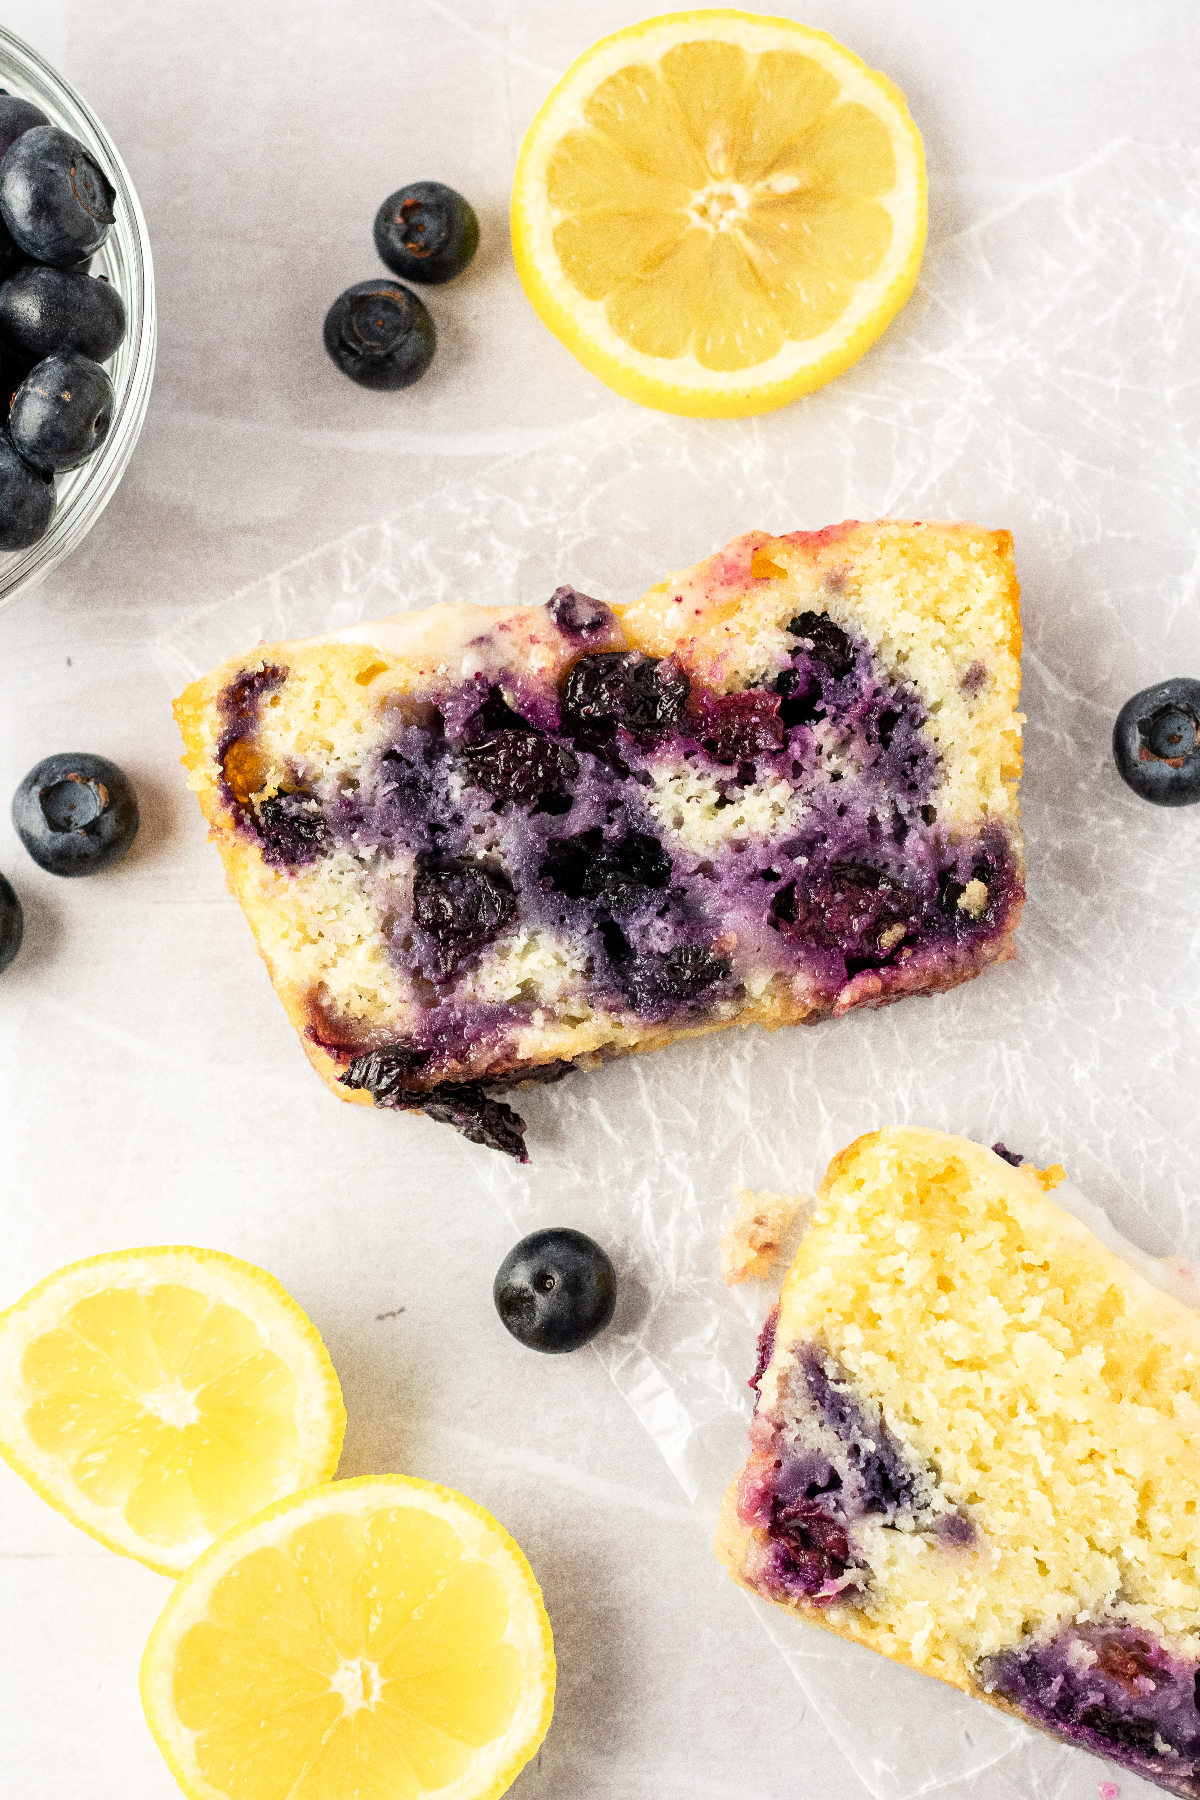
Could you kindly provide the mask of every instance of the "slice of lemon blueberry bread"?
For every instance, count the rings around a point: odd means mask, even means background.
[[[1058,1737],[1109,1757],[1180,1795],[1200,1796],[1200,1320],[1118,1258],[1044,1192],[1063,1172],[1014,1168],[992,1150],[930,1130],[891,1129],[860,1138],[830,1164],[816,1213],[761,1340],[750,1461],[727,1495],[716,1550],[741,1584],[811,1620],[997,1705]]]
[[[262,645],[196,681],[175,704],[191,779],[276,986],[318,1072],[342,1098],[425,1112],[523,1158],[522,1121],[494,1093],[586,1062],[741,1022],[775,1026],[953,986],[1008,955],[1024,892],[1016,794],[1019,771],[1019,609],[1010,535],[973,526],[882,522],[774,538],[755,532],[629,604],[609,606],[562,587],[543,608],[443,605],[303,641]]]

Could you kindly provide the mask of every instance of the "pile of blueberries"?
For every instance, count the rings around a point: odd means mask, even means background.
[[[376,280],[357,283],[343,292],[329,310],[324,323],[324,345],[336,365],[356,383],[376,390],[398,390],[414,384],[428,369],[436,348],[435,323],[421,299],[398,281]],[[417,283],[441,285],[461,273],[476,252],[479,238],[478,220],[472,208],[458,193],[441,183],[420,180],[396,191],[379,207],[374,226],[374,241],[381,259],[395,273]]]
[[[133,843],[140,821],[134,788],[119,767],[103,757],[86,753],[60,753],[39,761],[18,786],[12,804],[12,820],[18,836],[34,861],[46,872],[65,877],[89,876],[110,867],[124,857]],[[0,873],[0,973],[15,959],[23,939],[23,913],[18,897],[8,880]]]
[[[48,120],[35,104],[0,90],[0,388],[6,400],[7,423],[0,429],[0,551],[21,550],[34,544],[48,531],[55,509],[54,474],[79,466],[103,444],[111,427],[116,395],[102,364],[114,354],[126,331],[123,300],[106,279],[89,275],[90,259],[103,244],[114,221],[114,188],[83,144]]]

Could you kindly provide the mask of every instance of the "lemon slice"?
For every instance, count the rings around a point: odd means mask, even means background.
[[[251,1265],[212,1250],[157,1246],[98,1256],[54,1272],[0,1317],[0,1454],[51,1505],[101,1542],[166,1574],[177,1575],[222,1532],[270,1502],[334,1474],[346,1420],[337,1378],[315,1326],[273,1277]]]
[[[516,268],[536,313],[584,365],[618,393],[649,406],[692,416],[733,417],[777,408],[844,371],[877,338],[913,291],[926,236],[926,180],[922,141],[899,90],[828,35],[784,19],[719,9],[665,15],[605,37],[577,60],[548,98],[525,135],[514,179],[511,219]]]
[[[425,1481],[387,1475],[334,1483],[281,1502],[231,1531],[203,1555],[176,1586],[148,1641],[142,1662],[141,1693],[150,1728],[181,1788],[195,1800],[433,1800],[487,1800],[502,1793],[545,1736],[552,1712],[555,1670],[551,1630],[533,1574],[519,1548],[488,1513],[460,1495]]]

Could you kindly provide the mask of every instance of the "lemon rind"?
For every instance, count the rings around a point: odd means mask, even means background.
[[[145,1261],[145,1286],[157,1285],[170,1275],[174,1258],[181,1274],[216,1268],[225,1278],[223,1289],[214,1283],[199,1289],[230,1303],[252,1299],[254,1308],[242,1307],[263,1336],[266,1347],[275,1350],[294,1372],[297,1349],[309,1357],[308,1380],[301,1382],[296,1421],[301,1434],[297,1481],[303,1488],[332,1480],[340,1458],[347,1420],[338,1376],[316,1326],[279,1281],[265,1270],[221,1251],[182,1245],[164,1245],[102,1253],[56,1269],[0,1314],[0,1456],[29,1487],[56,1512],[100,1544],[171,1579],[177,1579],[212,1540],[194,1541],[172,1558],[114,1522],[121,1519],[120,1507],[87,1506],[65,1494],[52,1473],[55,1460],[31,1445],[21,1423],[23,1386],[18,1366],[25,1349],[38,1333],[59,1323],[64,1310],[99,1287],[86,1273],[109,1268],[128,1270]],[[59,1302],[57,1317],[50,1313],[16,1341],[11,1354],[5,1354],[15,1320],[36,1314],[52,1296]],[[115,1285],[140,1286],[135,1281]]]
[[[538,1582],[520,1546],[488,1510],[454,1490],[425,1479],[385,1473],[320,1484],[281,1499],[229,1530],[205,1549],[175,1585],[148,1638],[139,1669],[139,1691],[148,1729],[181,1790],[192,1800],[228,1800],[228,1796],[186,1767],[171,1726],[175,1716],[170,1697],[174,1653],[185,1631],[208,1614],[196,1601],[210,1594],[221,1574],[252,1548],[255,1535],[283,1516],[295,1515],[295,1526],[326,1513],[352,1511],[361,1515],[396,1502],[397,1492],[408,1497],[404,1504],[416,1504],[450,1521],[460,1533],[465,1521],[477,1528],[476,1543],[487,1542],[491,1554],[484,1560],[520,1578],[506,1581],[507,1592],[523,1597],[540,1652],[536,1666],[537,1686],[529,1707],[530,1721],[502,1764],[482,1787],[463,1786],[471,1771],[448,1787],[429,1791],[430,1800],[498,1800],[537,1751],[552,1721],[556,1684],[556,1665],[552,1630]],[[534,1665],[529,1655],[522,1657],[523,1674],[528,1674]],[[362,1497],[348,1508],[344,1503],[352,1493]],[[267,1534],[263,1544],[277,1543],[279,1534]],[[177,1730],[190,1740],[197,1734]]]
[[[576,59],[544,102],[524,136],[514,176],[510,220],[515,266],[527,297],[544,324],[587,369],[624,398],[685,417],[740,417],[774,410],[823,385],[855,363],[880,336],[914,292],[927,233],[927,180],[923,142],[900,89],[827,33],[782,18],[714,8],[660,15],[601,39]],[[745,371],[712,371],[691,354],[667,361],[623,345],[619,355],[607,347],[616,337],[606,323],[600,336],[589,327],[604,319],[604,300],[587,300],[566,280],[553,249],[549,208],[543,204],[546,165],[563,132],[585,122],[578,97],[590,95],[609,72],[627,64],[633,49],[652,49],[657,34],[666,49],[679,41],[678,30],[693,23],[709,35],[754,51],[798,43],[840,81],[843,100],[858,100],[892,123],[890,134],[897,157],[897,179],[889,195],[876,197],[893,215],[893,241],[878,273],[862,283],[840,319],[817,338],[792,342],[774,357]]]

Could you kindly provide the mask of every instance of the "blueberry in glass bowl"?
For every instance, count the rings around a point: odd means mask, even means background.
[[[1200,680],[1179,676],[1139,692],[1125,704],[1113,725],[1113,755],[1119,775],[1138,796],[1158,805],[1174,807],[1200,803]]]
[[[37,363],[14,393],[9,414],[9,438],[19,454],[34,470],[55,472],[77,468],[101,448],[111,428],[115,396],[112,384],[101,366],[84,355],[71,352],[54,354]]]
[[[150,395],[156,347],[156,311],[151,254],[145,222],[127,170],[108,132],[78,93],[31,48],[0,26],[0,163],[29,133],[52,133],[47,142],[62,152],[64,138],[80,148],[74,155],[82,217],[66,224],[67,238],[39,275],[19,239],[28,225],[13,211],[17,234],[0,211],[0,284],[19,278],[19,323],[0,324],[0,550],[0,611],[76,549],[115,492],[140,433]],[[12,399],[46,356],[46,333],[70,311],[74,322],[56,349],[100,363],[113,395],[107,427],[94,453],[77,466],[34,471],[43,493],[24,480],[15,493],[14,446],[7,424]],[[6,469],[10,502],[21,504],[4,530]],[[35,535],[32,521],[49,504],[54,510]],[[120,316],[125,328],[114,348],[111,341]],[[87,247],[99,235],[99,249]]]

